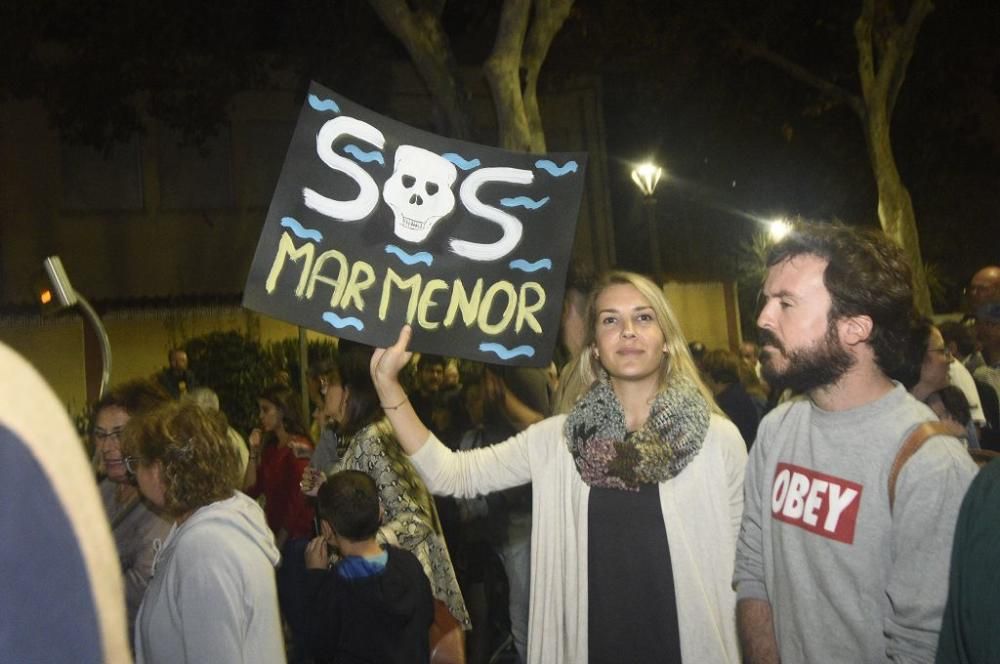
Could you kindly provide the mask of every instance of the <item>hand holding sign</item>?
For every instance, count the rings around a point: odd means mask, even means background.
[[[409,361],[413,354],[408,349],[412,334],[412,328],[408,325],[404,325],[399,334],[397,341],[389,348],[377,348],[373,354],[370,366],[371,375],[386,415],[394,430],[396,438],[407,455],[413,455],[421,448],[431,433],[421,421],[412,407],[404,390],[398,380],[398,373]]]
[[[407,350],[412,336],[412,328],[408,325],[404,325],[395,344],[388,348],[379,348],[374,351],[371,361],[371,374],[378,393],[382,400],[383,407],[393,407],[392,404],[404,400],[406,396],[398,380],[398,373],[409,363],[413,353]]]

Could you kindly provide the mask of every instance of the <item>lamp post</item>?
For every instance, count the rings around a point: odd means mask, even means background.
[[[102,375],[98,395],[98,400],[102,397],[109,381],[111,370],[111,352],[109,340],[105,329],[97,313],[86,299],[73,288],[59,256],[50,256],[43,261],[43,266],[50,282],[54,293],[46,289],[41,295],[41,304],[48,305],[54,298],[62,308],[79,307],[84,316],[92,326],[100,346],[102,362]]]
[[[656,204],[655,191],[662,176],[662,168],[651,162],[646,162],[634,168],[631,172],[632,179],[643,195],[644,199],[644,206],[649,237],[649,248],[651,260],[651,267],[653,274],[657,281],[662,279],[662,263],[656,222],[655,209]]]
[[[782,218],[778,218],[770,221],[768,225],[768,233],[773,243],[774,242],[778,242],[786,236],[792,229],[792,224]]]

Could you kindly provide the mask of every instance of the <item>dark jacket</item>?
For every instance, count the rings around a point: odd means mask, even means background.
[[[382,572],[365,578],[345,579],[335,569],[308,571],[306,646],[318,662],[400,664],[427,663],[430,655],[429,634],[434,615],[434,602],[430,585],[417,558],[405,550],[387,545],[388,560]]]

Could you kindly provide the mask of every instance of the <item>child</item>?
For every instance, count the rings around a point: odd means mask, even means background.
[[[334,660],[340,662],[370,661],[407,663],[430,662],[429,630],[435,613],[430,584],[416,558],[409,552],[393,546],[380,547],[375,538],[382,519],[382,511],[375,482],[364,472],[347,470],[334,474],[320,489],[317,497],[321,534],[309,543],[305,555],[309,578],[307,597],[307,648],[318,661]],[[341,557],[332,569],[328,569],[327,544],[338,550]]]

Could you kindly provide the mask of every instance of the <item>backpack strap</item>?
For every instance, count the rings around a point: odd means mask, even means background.
[[[927,439],[936,435],[949,435],[947,427],[943,423],[935,421],[928,421],[916,426],[900,447],[892,465],[888,479],[888,491],[890,514],[892,514],[894,504],[896,480],[904,465],[922,446]]]

